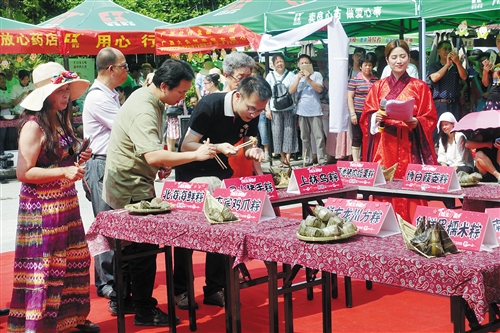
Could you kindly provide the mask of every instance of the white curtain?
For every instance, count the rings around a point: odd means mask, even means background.
[[[349,114],[347,105],[348,61],[348,56],[349,40],[341,24],[337,18],[331,18],[311,23],[275,36],[264,34],[257,52],[268,52],[289,46],[296,42],[301,40],[324,27],[327,26],[329,77],[329,88],[330,109],[329,132],[334,133],[344,132],[348,130],[349,122]]]

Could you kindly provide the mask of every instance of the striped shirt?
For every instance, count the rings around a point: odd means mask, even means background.
[[[356,76],[350,79],[348,85],[348,91],[354,91],[354,108],[356,112],[362,112],[364,106],[364,102],[368,93],[372,86],[374,82],[379,79],[372,75],[369,81],[367,82],[360,71]]]

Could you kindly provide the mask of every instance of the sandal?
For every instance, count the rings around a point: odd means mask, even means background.
[[[77,325],[76,328],[77,329],[80,331],[85,332],[96,333],[100,332],[100,328],[97,324],[93,323],[89,320],[85,320],[84,324]]]
[[[281,160],[279,166],[281,168],[285,168],[289,167],[289,163],[288,163],[285,161]]]

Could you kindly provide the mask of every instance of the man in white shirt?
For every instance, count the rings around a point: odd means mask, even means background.
[[[126,81],[128,73],[128,65],[122,52],[117,49],[109,47],[101,50],[96,57],[96,64],[98,75],[92,86],[89,90],[85,99],[82,116],[84,132],[84,137],[92,140],[91,146],[93,153],[92,158],[86,162],[85,180],[88,187],[84,186],[87,196],[91,200],[94,216],[110,208],[102,198],[102,180],[104,176],[108,144],[113,123],[120,108],[119,95],[115,88]],[[113,292],[113,250],[94,256],[95,262],[95,281],[98,295],[109,299]],[[116,304],[110,302],[110,310],[113,314],[112,308],[116,309]]]

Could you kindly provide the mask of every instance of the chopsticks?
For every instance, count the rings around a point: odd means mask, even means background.
[[[257,139],[254,137],[250,136],[248,141],[245,142],[237,146],[235,146],[235,149],[238,150],[241,148],[251,145],[253,145],[257,143]]]
[[[223,169],[227,169],[227,167],[217,154],[215,154],[214,158],[220,166]],[[204,144],[207,144],[207,141],[203,141]]]
[[[82,180],[84,184],[84,186],[85,184],[90,195],[91,191],[90,187],[85,178],[84,176],[82,179]],[[76,162],[74,162],[74,164],[76,167],[80,167],[80,164]]]
[[[217,153],[214,157],[215,159],[221,167],[223,169],[227,169],[227,167],[220,158],[221,157],[218,157]]]

